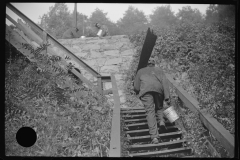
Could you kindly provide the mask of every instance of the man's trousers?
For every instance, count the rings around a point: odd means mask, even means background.
[[[147,114],[147,120],[149,128],[149,132],[151,136],[151,139],[159,137],[158,136],[157,122],[156,118],[155,113],[157,113],[157,117],[160,119],[164,118],[163,117],[163,95],[156,92],[148,92],[141,96],[140,98],[143,104]]]

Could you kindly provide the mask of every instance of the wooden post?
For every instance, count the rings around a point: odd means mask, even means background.
[[[73,23],[73,27],[77,28],[77,3],[74,4],[74,8],[73,19],[74,19]]]
[[[46,32],[44,30],[42,36],[44,37],[42,38],[43,40],[42,44],[47,44],[48,43],[47,38],[48,37]],[[47,55],[47,46],[45,52]]]
[[[99,76],[101,75],[97,76],[98,82],[98,90],[101,95],[103,95],[103,86],[101,76]]]

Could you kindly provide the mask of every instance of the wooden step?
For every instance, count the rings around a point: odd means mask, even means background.
[[[142,130],[137,130],[125,131],[127,133],[134,133],[147,132],[148,131],[149,133],[149,129],[140,129]],[[178,127],[175,126],[166,126],[167,129],[176,128]]]
[[[143,110],[128,110],[126,111],[121,111],[121,114],[126,113],[145,113],[147,111]]]
[[[192,149],[185,147],[187,148],[183,147],[182,148],[172,149],[170,149],[162,151],[147,152],[141,153],[133,153],[128,155],[131,156],[149,156],[147,155],[151,156],[149,155],[163,154],[167,154],[165,153],[171,154],[177,152],[181,152],[190,150],[189,151]]]
[[[142,116],[146,117],[146,114],[141,114],[143,115],[122,115],[123,118],[127,118],[140,117],[144,117]]]
[[[148,123],[146,122],[142,122],[140,123],[136,123],[130,124],[126,124],[127,127],[135,126],[144,125],[148,125]],[[165,121],[165,124],[171,123],[169,121]],[[165,126],[166,128],[166,125]]]
[[[141,110],[145,110],[144,109],[143,107],[129,107],[127,108],[121,108],[121,110],[139,110],[137,109]]]
[[[143,119],[134,119],[124,120],[124,122],[130,122],[143,121],[143,120],[147,121],[147,119],[145,118],[141,118]]]
[[[141,148],[150,147],[154,147],[168,145],[180,143],[186,142],[186,140],[176,140],[178,141],[166,142],[155,144],[149,144],[135,145],[131,145],[128,147],[133,148]]]
[[[159,134],[159,137],[169,136],[174,135],[182,134],[182,132],[180,131],[176,132],[172,132],[168,133]],[[150,135],[148,135],[144,136],[131,137],[127,138],[130,140],[135,139],[139,139],[150,138]]]
[[[149,124],[147,122],[144,122],[140,123],[129,124],[125,125],[128,127],[133,126],[145,125]]]

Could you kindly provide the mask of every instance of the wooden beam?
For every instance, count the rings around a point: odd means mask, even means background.
[[[182,132],[180,131],[176,131],[178,132],[172,132],[159,134],[158,137],[172,136],[182,134]],[[147,136],[139,136],[131,137],[127,138],[130,140],[135,139],[140,139],[151,138],[151,136],[149,135],[145,135]]]
[[[99,76],[97,77],[98,87],[98,91],[102,96],[103,94],[103,86],[101,78],[101,76]]]
[[[83,76],[82,77],[82,73],[81,75],[77,70],[73,69],[70,71],[73,73],[85,83],[91,88],[96,91],[98,92],[98,88],[94,86],[94,84]]]
[[[10,43],[18,50],[24,55],[32,62],[36,62],[36,61],[33,55],[31,53],[30,55],[30,50],[26,49],[22,47],[22,43],[27,43],[27,41],[22,38],[18,33],[14,31],[7,25],[6,26],[5,39]]]
[[[147,152],[141,153],[137,153],[129,154],[129,156],[148,156],[158,154],[172,154],[177,152],[190,151],[191,151],[191,148],[183,147],[182,148],[172,149],[170,149],[162,151]]]
[[[42,44],[43,42],[43,41],[36,33],[31,30],[31,28],[27,27],[26,24],[23,23],[21,19],[18,19],[18,24],[19,24],[25,29],[23,30],[29,34],[27,35],[32,35],[28,37],[33,39],[32,40],[38,43],[38,44]]]
[[[111,82],[111,77],[109,76],[101,76],[101,77],[103,83],[106,82]]]
[[[172,141],[170,142],[166,142],[155,144],[147,144],[135,145],[131,145],[128,147],[133,148],[139,148],[154,147],[168,145],[170,145],[179,143],[183,143],[187,141],[183,139],[183,140]]]
[[[185,105],[187,107],[193,112],[197,113],[200,115],[200,119],[202,122],[206,127],[217,139],[224,147],[229,153],[231,157],[234,157],[234,138],[232,134],[224,128],[222,124],[221,124],[213,117],[208,113],[205,111],[200,110],[199,106],[199,102],[197,101],[181,87],[175,83],[171,75],[166,74],[166,76],[168,80],[170,85],[171,85],[176,89],[177,93],[177,94],[181,100]]]
[[[15,22],[11,17],[6,14],[7,18],[18,27],[29,37],[33,40],[38,42],[38,46],[40,44],[42,44],[47,41],[47,34],[44,30],[43,32],[43,36],[44,40],[43,40],[29,28],[27,28],[27,27],[21,20],[17,21],[20,23]],[[85,83],[90,87],[91,87],[96,91],[97,91],[95,87],[92,86],[94,86],[93,83],[92,83],[76,71],[73,71],[74,74],[78,77]],[[49,48],[48,51],[49,53],[50,51],[51,55],[58,55],[52,50],[54,49]],[[20,33],[26,41],[28,38],[26,36]],[[27,42],[32,44],[29,40]],[[45,52],[47,53],[46,50]]]
[[[22,47],[22,43],[28,43],[31,41],[26,38],[28,37],[21,37],[21,35],[16,32],[12,31],[10,27],[6,25],[6,37],[5,35],[6,40],[7,40],[16,48],[31,61],[34,62],[36,62],[36,60],[35,60],[33,55],[31,53],[30,55],[30,50],[25,49]],[[96,87],[94,87],[94,85],[88,80],[84,77],[78,72],[74,69],[71,71],[78,77],[91,88],[96,91],[98,91]],[[38,46],[32,45],[35,50],[37,47]],[[8,37],[10,36],[10,35],[11,34],[10,40]],[[43,50],[42,52],[44,52]]]
[[[221,158],[220,154],[219,154],[210,142],[211,141],[206,140],[203,144],[204,145],[206,145],[210,151],[210,154],[214,157],[216,157]]]
[[[116,80],[114,75],[113,74],[111,75],[113,95],[114,101],[114,106],[112,120],[111,136],[110,147],[109,157],[120,157],[121,155],[121,149],[120,134],[121,130],[120,132],[120,97],[119,97],[117,85]]]
[[[20,28],[18,23],[14,20],[7,14],[6,13],[6,18],[11,22],[18,28]]]
[[[107,89],[109,90],[104,90],[103,93],[103,95],[113,94],[113,93],[112,89]]]
[[[220,142],[229,153],[231,157],[234,157],[234,150],[235,146],[234,142],[234,138],[230,132],[226,130],[222,124],[221,124],[213,117],[208,113],[204,111],[200,111],[200,118],[203,123],[214,136]]]
[[[96,77],[100,74],[94,70],[94,69],[89,66],[75,55],[60,43],[53,37],[48,33],[46,32],[48,36],[50,41],[52,42],[51,44],[57,47],[62,51],[60,52],[64,52],[64,54],[66,54],[75,61],[81,66],[91,73],[92,75]],[[12,5],[9,3],[8,2],[7,7],[10,9],[32,27],[36,29],[35,30],[41,34],[44,30],[39,26],[37,25],[31,20],[21,12]]]

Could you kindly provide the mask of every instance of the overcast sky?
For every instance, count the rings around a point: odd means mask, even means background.
[[[103,10],[106,14],[107,12],[107,16],[111,21],[115,22],[121,18],[123,17],[123,15],[130,5],[143,11],[147,16],[152,13],[152,10],[158,6],[166,5],[168,4],[144,4],[138,3],[140,4],[132,3],[77,3],[77,11],[86,15],[89,17],[93,11],[97,8]],[[55,5],[53,4],[55,3],[10,3],[19,10],[29,18],[36,23],[40,21],[39,17],[48,12],[50,7]],[[203,14],[205,14],[206,10],[209,5],[210,4],[170,4],[171,8],[175,13],[176,14],[180,8],[181,10],[183,6],[191,6],[191,8],[196,9],[194,8],[199,9],[199,11]],[[6,13],[11,16],[14,20],[17,20],[18,16],[17,16],[7,8]],[[74,3],[66,3],[67,6],[70,12],[72,12],[74,8]],[[8,20],[6,24],[9,24]]]

